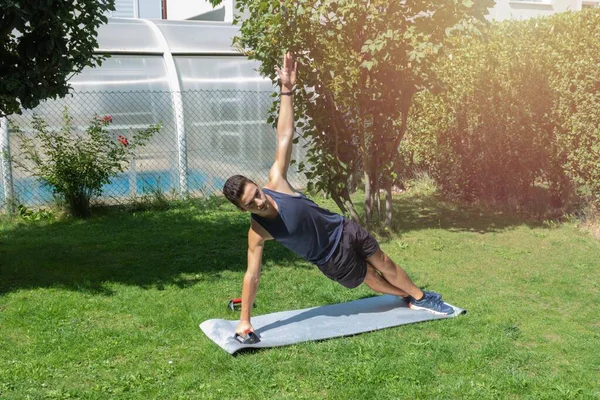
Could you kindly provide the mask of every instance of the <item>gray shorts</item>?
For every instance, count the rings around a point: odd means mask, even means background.
[[[329,260],[324,264],[317,267],[329,278],[339,283],[347,288],[354,288],[360,285],[364,281],[367,270],[367,264],[366,259],[376,253],[379,248],[378,242],[359,224],[351,220],[345,219],[342,233],[340,241],[336,249]]]

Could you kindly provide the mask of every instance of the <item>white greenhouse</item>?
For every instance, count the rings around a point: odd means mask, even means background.
[[[275,153],[276,137],[274,127],[266,122],[268,110],[274,100],[272,82],[258,75],[257,65],[231,47],[232,38],[239,33],[237,27],[224,22],[153,20],[113,18],[99,30],[97,52],[111,55],[100,67],[88,68],[71,79],[72,94],[63,99],[46,101],[35,109],[18,116],[12,116],[1,122],[0,145],[10,151],[12,157],[19,157],[19,141],[12,131],[17,126],[26,134],[31,132],[31,120],[34,113],[40,116],[52,127],[60,128],[63,110],[67,107],[77,129],[85,129],[94,115],[110,115],[114,122],[108,126],[115,137],[152,124],[161,123],[162,128],[140,152],[126,174],[117,177],[103,188],[103,200],[121,202],[149,191],[159,190],[166,193],[189,194],[193,196],[207,195],[219,190],[229,175],[240,173],[264,183]],[[11,201],[31,206],[43,205],[52,200],[51,190],[23,171],[10,164],[5,154],[3,158],[0,197],[5,205]],[[291,174],[290,179],[298,186],[304,186],[300,174]],[[294,158],[302,158],[302,146],[296,146]]]

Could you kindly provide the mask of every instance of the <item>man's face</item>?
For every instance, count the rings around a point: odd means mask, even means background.
[[[244,192],[240,200],[240,204],[242,209],[258,215],[266,215],[270,211],[271,205],[268,199],[265,194],[256,184],[252,183],[247,183],[245,187]]]

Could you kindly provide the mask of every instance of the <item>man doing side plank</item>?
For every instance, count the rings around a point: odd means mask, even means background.
[[[378,243],[362,226],[335,213],[320,207],[292,187],[286,178],[290,162],[294,130],[293,105],[293,88],[296,80],[297,64],[289,52],[283,59],[283,69],[275,68],[281,82],[281,101],[277,127],[277,145],[275,161],[270,170],[268,184],[263,188],[258,187],[252,180],[240,175],[231,176],[224,185],[223,194],[241,210],[251,212],[251,224],[248,234],[248,266],[243,281],[241,318],[235,332],[243,336],[253,331],[251,323],[251,307],[256,296],[260,275],[263,250],[265,241],[274,239],[292,251],[315,265],[329,278],[348,288],[354,288],[364,283],[374,291],[403,297],[412,309],[425,310],[436,314],[449,315],[454,312],[453,308],[444,303],[439,293],[423,291],[416,286],[402,268],[398,267],[379,247]]]

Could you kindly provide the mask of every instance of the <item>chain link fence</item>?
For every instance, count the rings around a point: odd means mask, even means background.
[[[63,99],[47,101],[32,111],[26,111],[21,115],[8,117],[8,127],[5,122],[0,127],[2,153],[0,198],[5,211],[15,204],[22,204],[28,207],[38,207],[48,205],[54,201],[52,189],[10,162],[10,157],[19,159],[21,142],[15,132],[17,127],[26,135],[33,135],[32,120],[33,113],[39,116],[48,124],[49,129],[60,129],[63,123],[63,113],[66,107],[72,120],[74,134],[85,131],[94,116],[110,115],[113,122],[107,126],[116,141],[119,135],[127,136],[152,124],[162,124],[162,130],[137,152],[127,171],[113,178],[103,188],[102,194],[96,201],[112,204],[125,204],[145,194],[161,192],[167,195],[198,197],[220,194],[223,184],[230,175],[243,174],[259,184],[266,184],[269,170],[274,160],[276,145],[276,130],[267,121],[267,112],[275,99],[270,92],[201,90],[182,92],[77,92]],[[293,186],[303,189],[307,180],[291,166],[288,178]],[[304,141],[301,137],[294,149],[293,158],[300,161],[305,157]]]

